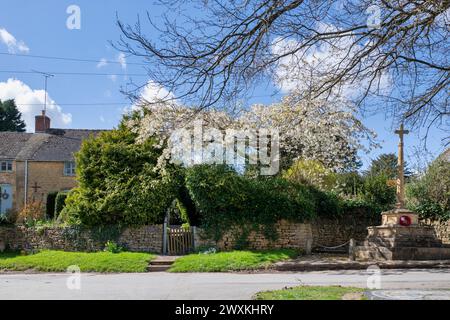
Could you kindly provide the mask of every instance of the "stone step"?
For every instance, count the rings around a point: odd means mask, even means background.
[[[174,260],[155,260],[150,262],[150,265],[169,265],[169,266],[173,264],[174,262]]]
[[[163,272],[168,270],[169,268],[170,270],[171,265],[149,265],[147,269],[148,272]]]
[[[155,259],[150,262],[148,268],[147,267],[148,272],[158,272],[167,271],[172,265],[178,257],[179,256],[157,256]]]
[[[354,248],[353,255],[356,260],[429,260],[429,261],[436,260],[450,260],[450,247],[399,247],[389,248],[381,246],[358,246]]]

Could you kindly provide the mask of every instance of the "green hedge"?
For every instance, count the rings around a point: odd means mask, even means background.
[[[114,225],[120,225],[124,226],[162,223],[168,207],[177,196],[177,189],[179,185],[178,177],[174,174],[169,173],[173,168],[169,165],[162,170],[157,168],[158,159],[161,154],[161,150],[156,144],[155,140],[150,139],[142,143],[137,143],[136,139],[137,135],[122,125],[118,129],[105,132],[94,138],[84,140],[80,150],[76,155],[78,188],[71,191],[66,201],[66,206],[61,216],[61,220],[71,223],[77,223],[89,226]]]
[[[273,239],[277,237],[275,230],[275,223],[281,219],[299,222],[313,219],[318,216],[336,216],[343,212],[340,208],[340,200],[335,194],[322,192],[314,187],[288,181],[278,177],[250,178],[240,175],[228,166],[220,166],[199,165],[188,169],[186,175],[186,186],[199,214],[199,222],[207,234],[218,240],[224,232],[231,229],[235,226],[240,226],[241,231],[238,236],[245,242],[246,235],[251,231],[261,227],[266,237]]]
[[[375,203],[369,202],[363,199],[359,198],[353,199],[339,199],[339,213],[341,216],[348,215],[359,216],[361,215],[369,217],[379,217],[382,211],[386,210],[384,206],[379,205]]]
[[[392,208],[396,201],[396,188],[388,185],[388,176],[384,174],[380,174],[378,175],[370,175],[366,177],[364,182],[363,189],[363,198],[366,202],[376,204],[380,206],[381,208],[386,209]]]
[[[424,175],[415,179],[408,184],[406,190],[408,207],[412,210],[419,213],[422,218],[427,218],[441,220],[450,220],[450,162],[444,159],[438,158],[437,160],[433,161],[427,169]]]
[[[61,191],[63,192],[58,192],[55,198],[54,213],[54,217],[58,218],[61,212],[64,208],[65,206],[65,202],[68,195],[68,192],[66,191]]]

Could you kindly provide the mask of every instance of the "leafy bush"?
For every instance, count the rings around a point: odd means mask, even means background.
[[[16,219],[16,223],[18,223],[26,225],[27,227],[31,227],[35,225],[38,221],[42,220],[44,216],[45,209],[43,204],[42,201],[33,201],[29,200],[25,206],[23,208],[17,215]]]
[[[199,220],[200,218],[198,210],[196,208],[195,204],[191,198],[188,190],[184,182],[185,180],[185,170],[177,170],[176,172],[178,176],[179,181],[181,181],[176,201],[177,203],[177,207],[180,212],[181,218],[184,223],[188,223],[191,225],[199,225]]]
[[[339,204],[339,211],[341,215],[347,215],[345,216],[354,215],[361,215],[369,217],[378,217],[385,208],[375,203],[369,202],[361,198],[356,198],[344,199],[340,199]]]
[[[353,197],[360,195],[363,189],[364,184],[364,180],[362,176],[357,172],[348,172],[336,174],[336,191],[341,195],[346,197],[350,196]]]
[[[64,208],[66,204],[65,203],[68,193],[67,191],[61,191],[63,192],[58,192],[55,198],[54,211],[54,217],[59,217],[59,216],[61,212]]]
[[[273,177],[251,179],[240,175],[231,168],[223,165],[217,166],[199,165],[188,169],[186,176],[186,185],[200,215],[200,224],[210,236],[218,241],[225,231],[234,230],[239,226],[239,233],[235,235],[240,247],[245,247],[246,238],[251,231],[261,227],[265,236],[272,239],[276,239],[275,224],[281,219],[285,219],[299,222],[314,218],[319,211],[330,215],[338,213],[338,199],[335,195],[331,195],[318,190],[313,187],[291,182],[281,178]]]
[[[167,209],[176,197],[179,184],[178,176],[169,174],[173,168],[167,168],[163,171],[156,168],[158,159],[161,154],[160,148],[155,146],[156,141],[151,139],[141,143],[137,143],[135,134],[121,124],[120,129],[104,132],[96,138],[85,140],[76,156],[77,166],[77,177],[79,181],[79,187],[69,193],[66,203],[66,207],[62,213],[62,218],[74,223],[79,223],[90,226],[118,224],[123,225],[142,225],[156,223],[162,223]]]
[[[436,202],[426,201],[422,201],[416,205],[410,206],[410,207],[414,212],[418,213],[421,218],[434,220],[436,219],[445,221],[450,219],[450,210],[447,210],[437,203]]]
[[[333,172],[325,167],[321,162],[314,160],[298,160],[287,170],[283,173],[283,177],[288,180],[299,183],[314,186],[320,189],[325,190],[332,190],[336,185],[337,180],[337,175]]]
[[[370,203],[379,205],[382,210],[390,208],[395,204],[396,196],[396,192],[394,187],[388,185],[388,179],[387,175],[383,174],[377,175],[370,175],[365,178],[363,189],[363,199]]]
[[[432,162],[423,176],[408,184],[406,189],[408,206],[413,210],[419,213],[424,218],[441,219],[446,220],[450,219],[450,162],[443,159],[438,159]]]
[[[123,247],[122,247],[115,242],[110,240],[106,242],[104,250],[106,252],[115,253],[119,253],[123,251]]]

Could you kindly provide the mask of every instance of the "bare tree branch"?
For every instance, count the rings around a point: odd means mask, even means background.
[[[298,90],[299,98],[310,96],[333,99],[336,93],[342,93],[350,85],[360,87],[359,96],[353,98],[358,105],[368,105],[371,97],[382,99],[384,106],[397,118],[405,119],[415,126],[425,126],[438,123],[437,119],[449,116],[448,102],[450,77],[450,30],[450,0],[373,0],[332,1],[328,0],[219,0],[199,1],[202,16],[187,16],[181,21],[180,16],[186,1],[160,1],[174,12],[176,19],[170,19],[170,12],[163,16],[163,23],[156,24],[147,14],[150,27],[144,34],[139,19],[133,27],[118,20],[118,24],[123,36],[117,47],[126,53],[140,57],[149,63],[147,70],[151,80],[175,94],[167,100],[177,99],[200,109],[219,106],[225,108],[238,99],[246,96],[255,86],[265,81],[274,81],[281,65],[288,59],[297,63],[291,69],[292,77],[307,67],[307,62],[312,52],[326,46],[337,53],[334,57],[317,65],[326,67],[311,68],[309,76],[315,80],[305,90]],[[375,26],[369,22],[372,17],[368,10],[374,6],[380,10],[379,21]],[[159,38],[150,38],[148,34],[155,31],[159,32]],[[386,85],[382,79],[388,79],[389,92],[385,93]],[[438,121],[445,126],[447,121]]]

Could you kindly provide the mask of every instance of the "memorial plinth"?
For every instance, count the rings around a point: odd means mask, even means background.
[[[430,226],[420,225],[416,214],[405,209],[395,209],[390,211],[382,213],[382,225],[368,227],[368,236],[362,245],[355,246],[351,253],[351,258],[357,260],[446,260],[450,259],[450,246],[443,245],[441,240],[437,238],[434,228]],[[400,224],[400,219],[405,216],[410,218],[412,222],[409,226]]]
[[[368,227],[368,236],[362,245],[357,245],[350,248],[350,258],[357,260],[450,260],[450,246],[444,244],[437,237],[433,227],[419,224],[419,218],[417,214],[409,210],[404,208],[404,198],[403,141],[403,135],[409,131],[403,130],[403,126],[395,132],[400,135],[398,165],[397,194],[397,201],[396,208],[382,213],[382,224],[379,226],[374,226]]]

